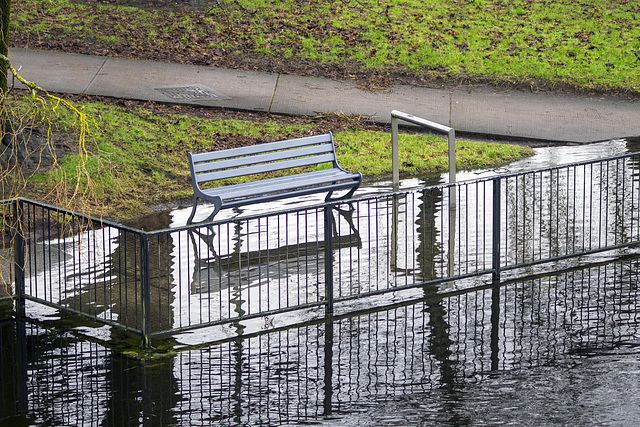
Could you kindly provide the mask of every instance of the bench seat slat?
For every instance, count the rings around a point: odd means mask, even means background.
[[[202,162],[219,160],[229,157],[236,157],[280,150],[332,142],[331,134],[319,135],[282,141],[266,143],[243,147],[216,151],[204,153],[192,154],[193,161],[197,163]]]
[[[308,166],[324,163],[332,162],[335,158],[333,154],[325,154],[316,156],[281,161],[274,163],[269,163],[235,168],[222,171],[197,174],[196,180],[198,183],[218,180],[238,177],[262,173],[272,172],[280,170]]]
[[[285,192],[287,193],[271,193],[263,195],[262,196],[249,199],[251,203],[247,203],[247,199],[231,200],[225,202],[224,207],[229,208],[245,206],[249,204],[255,204],[279,200],[287,198],[302,196],[311,194],[315,194],[328,191],[323,186],[318,188],[306,188]],[[353,188],[352,183],[345,183],[340,185],[337,185],[331,188],[331,191],[347,190]]]
[[[347,186],[353,186],[353,181],[359,180],[360,175],[358,174],[336,170],[325,170],[321,171],[257,181],[209,189],[202,192],[209,196],[215,195],[220,197],[224,202],[229,199],[234,199],[252,197],[258,197],[263,194],[290,191],[294,189],[307,187],[308,188],[326,186],[344,181],[350,181]]]
[[[245,167],[252,165],[270,162],[274,162],[273,166],[274,170],[278,170],[276,162],[301,157],[313,156],[323,154],[332,154],[332,144],[323,144],[291,149],[257,154],[249,156],[226,158],[224,160],[212,161],[194,164],[194,173],[199,174],[206,172],[220,171],[241,166]],[[199,176],[197,181],[202,182]]]

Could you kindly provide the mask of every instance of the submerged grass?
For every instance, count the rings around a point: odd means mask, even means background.
[[[275,63],[333,66],[349,71],[365,70],[391,75],[397,73],[431,79],[465,80],[528,85],[534,90],[539,86],[569,86],[576,89],[594,89],[638,94],[640,90],[640,3],[622,0],[560,0],[551,2],[547,0],[355,0],[302,2],[295,0],[222,0],[198,10],[184,11],[127,7],[97,2],[58,0],[24,0],[14,5],[12,28],[22,45],[134,56],[143,53],[165,60],[218,64],[230,58],[265,58]]]
[[[266,121],[215,119],[204,119],[192,116],[155,114],[144,108],[127,109],[116,105],[93,102],[82,105],[84,112],[95,118],[96,128],[92,136],[91,156],[84,160],[85,175],[75,173],[82,162],[80,154],[71,154],[59,159],[60,167],[31,176],[28,196],[44,199],[60,181],[86,179],[105,205],[105,215],[115,218],[122,218],[143,213],[151,206],[192,198],[191,180],[186,157],[186,153],[218,150],[244,144],[266,142],[320,133],[313,122],[292,124],[278,122],[277,117]],[[391,174],[390,135],[388,131],[360,130],[354,127],[334,133],[339,161],[346,170],[361,171],[369,179]],[[400,139],[402,160],[401,173],[414,175],[447,170],[447,139],[432,136],[403,134]],[[530,148],[507,145],[458,141],[457,166],[462,169],[494,166],[532,154]],[[68,129],[71,117],[60,113],[58,124],[59,129]],[[68,186],[73,189],[75,183],[71,181]]]

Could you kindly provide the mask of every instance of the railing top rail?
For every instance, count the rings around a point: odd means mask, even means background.
[[[45,203],[32,200],[23,197],[19,197],[10,200],[0,201],[0,203],[14,202],[21,201],[59,213],[72,215],[94,223],[104,227],[107,226],[138,234],[149,234],[144,231],[126,226],[115,221],[101,218],[97,218],[89,215],[79,213],[66,209],[50,205]]]
[[[464,181],[460,183],[466,182],[468,183],[477,181],[490,180],[498,177],[503,178],[511,178],[526,175],[535,174],[572,168],[616,161],[622,160],[635,157],[640,157],[640,152],[636,152],[612,157],[607,157],[591,160],[577,162],[542,168],[518,172],[512,172],[501,174],[494,176]]]
[[[391,115],[392,118],[397,118],[420,126],[439,131],[443,133],[449,133],[453,128],[415,116],[395,110],[392,110]]]

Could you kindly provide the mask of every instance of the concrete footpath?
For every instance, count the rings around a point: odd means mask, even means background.
[[[640,101],[617,101],[605,98],[571,95],[557,95],[486,88],[431,89],[400,85],[384,91],[371,92],[360,89],[352,82],[287,75],[104,57],[98,57],[36,50],[12,49],[10,53],[11,63],[24,78],[50,91],[211,107],[219,107],[293,115],[315,115],[319,113],[341,113],[367,116],[378,122],[389,122],[391,110],[398,110],[452,127],[457,131],[488,135],[553,141],[582,143],[640,136]]]

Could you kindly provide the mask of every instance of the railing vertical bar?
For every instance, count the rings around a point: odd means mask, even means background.
[[[187,245],[187,260],[194,259],[194,264],[193,277],[191,280],[198,282],[201,290],[202,290],[203,282],[203,274],[200,255],[202,252],[202,243],[201,239],[198,239],[197,243],[193,246],[192,250],[190,245]],[[202,323],[203,319],[203,298],[198,298],[198,302],[199,308],[198,312],[199,322]],[[188,291],[189,299],[191,296],[191,283],[187,284],[189,290]],[[190,251],[193,250],[193,256],[190,256]],[[191,304],[189,304],[189,312],[191,312]],[[207,280],[207,286],[209,283],[207,278]],[[191,325],[191,321],[189,321],[189,325]],[[188,267],[187,271],[191,270]],[[188,273],[187,274],[187,278],[189,278]]]
[[[379,212],[379,199],[375,199],[373,203],[374,206],[373,209],[375,213],[373,227],[371,227],[371,215],[368,219],[369,223],[369,229],[374,231],[374,238],[369,240],[373,240],[374,244],[375,260],[376,260],[375,264],[376,268],[375,273],[375,280],[369,282],[372,283],[378,283],[379,281],[380,270],[379,243],[379,238],[380,238],[378,226],[379,224],[378,218]],[[387,264],[385,263],[385,269]]]
[[[604,174],[602,164],[600,164],[600,185],[599,204],[598,215],[599,213],[598,224],[598,247],[602,247],[602,220],[603,188],[605,184]]]
[[[107,307],[111,307],[110,299],[107,299],[107,285],[109,282],[106,276],[102,282],[104,313],[104,317],[107,318],[108,316],[108,311]],[[102,258],[103,256],[102,263],[103,265],[107,265],[106,259],[108,251],[106,247],[107,243],[107,239],[105,237],[105,233],[107,232],[106,227],[101,227],[102,241]]]
[[[631,186],[632,202],[631,206],[632,210],[631,215],[631,230],[630,235],[632,239],[637,241],[640,240],[640,235],[634,239],[633,226],[635,222],[633,215],[633,211],[639,212],[636,205],[640,199],[636,199],[636,193],[635,189],[636,187],[637,179],[635,179],[636,174],[633,170],[633,163],[637,164],[638,160],[636,157],[632,163],[631,180]],[[640,185],[637,186],[640,192]]]
[[[404,199],[405,199],[404,224],[404,265],[405,271],[404,278],[404,282],[405,286],[408,282],[409,268],[408,256],[409,250],[409,226],[410,222],[409,218],[410,204],[409,196],[405,195]]]
[[[281,215],[277,215],[276,220],[276,234],[277,238],[276,239],[276,264],[281,263],[281,245],[279,244],[280,240],[281,230]],[[280,309],[282,308],[282,294],[283,296],[282,287],[282,275],[278,273],[277,282],[277,293],[278,297],[277,304],[277,308]],[[285,271],[288,267],[285,263]]]
[[[285,214],[284,229],[285,248],[289,248],[289,229],[290,225],[289,222],[290,214]],[[290,297],[289,280],[286,280],[285,285],[285,298],[286,306],[289,307],[290,305]],[[285,264],[287,267],[287,271],[289,271],[289,262],[290,264],[289,255],[289,250],[285,251]]]
[[[441,207],[442,215],[440,215],[440,230],[444,230],[440,233],[441,237],[440,245],[443,249],[445,247],[444,241],[445,237],[445,232],[444,234],[445,227],[451,219],[451,215],[449,214],[448,203],[448,198],[447,201],[447,205],[445,205],[445,199],[444,192],[443,190],[442,195]],[[451,267],[446,263],[447,268],[445,270],[445,254],[443,250],[440,255],[440,267],[441,265],[440,276],[443,277],[447,277]],[[445,217],[448,219],[445,223]],[[447,262],[449,258],[447,255]],[[450,230],[450,227],[447,228]]]
[[[135,284],[134,287],[134,295],[135,317],[135,325],[136,329],[143,330],[142,318],[140,317],[141,303],[141,294],[142,288],[141,283],[143,274],[141,270],[145,267],[141,263],[141,253],[143,248],[139,247],[142,241],[138,238],[133,238],[134,248],[134,267],[133,271]]]
[[[231,235],[231,229],[232,225],[235,233],[236,227],[235,223],[227,223],[227,234],[229,243],[227,249],[229,253],[227,264],[227,269],[231,272],[231,264],[233,256],[236,255],[235,248],[231,248],[230,244],[229,244],[232,238]],[[230,319],[231,317],[231,308],[232,294],[232,290],[231,273],[227,277],[227,314]],[[238,257],[238,271],[240,271],[240,260]]]
[[[12,227],[14,231],[14,269],[15,291],[18,316],[23,316],[25,308],[24,296],[26,283],[25,278],[26,259],[25,261],[26,243],[24,229],[25,225],[24,212],[24,204],[22,200],[17,200],[12,203],[14,223]]]
[[[361,243],[360,236],[360,231],[361,227],[360,218],[360,202],[356,202],[356,206],[353,212],[356,216],[356,227],[357,233],[355,237],[357,239],[357,243]],[[357,278],[358,284],[362,283],[361,277],[362,273],[361,252],[362,254],[361,248],[361,244],[358,244],[358,250],[356,251],[357,255]]]
[[[56,302],[53,299],[53,285],[52,268],[53,264],[52,259],[52,252],[51,245],[45,246],[45,242],[51,242],[51,213],[48,209],[46,212],[46,223],[44,220],[44,209],[43,211],[43,251],[46,250],[47,254],[46,258],[48,265],[43,261],[43,267],[44,271],[48,273],[48,277],[49,293],[51,298],[51,302]],[[46,277],[46,273],[42,276]],[[59,248],[56,249],[59,251]]]
[[[63,258],[66,251],[66,245],[64,241],[63,229],[61,229],[61,222],[60,213],[58,213],[55,221],[56,225],[57,241],[57,245],[59,252],[60,256],[59,260]],[[63,277],[66,279],[66,267],[67,263],[62,263],[61,268],[58,268],[58,280],[59,286],[61,290],[61,294],[67,295],[67,284]]]
[[[480,243],[479,241],[480,237],[480,208],[480,183],[476,182],[475,185],[475,249],[475,264],[474,268],[476,271],[479,269],[480,261],[480,249],[479,251]]]
[[[120,308],[119,318],[124,320],[125,325],[129,326],[128,311],[125,307],[128,307],[128,292],[126,292],[127,277],[126,258],[128,250],[127,247],[127,232],[121,229],[120,234],[120,242],[123,250],[119,252],[118,261],[118,273],[119,295],[119,310]],[[122,269],[122,260],[124,254],[125,265],[124,272]],[[123,293],[123,282],[125,288]],[[124,293],[124,305],[123,302],[123,295]]]
[[[140,241],[141,249],[140,254],[141,260],[141,301],[142,305],[141,309],[142,313],[142,344],[143,348],[148,349],[151,347],[150,339],[151,325],[151,313],[150,290],[150,262],[149,255],[150,257],[149,236],[146,234],[140,234]]]
[[[247,306],[246,312],[243,310],[239,310],[245,314],[251,314],[252,302],[250,297],[250,293],[251,267],[252,258],[251,253],[251,247],[252,243],[251,234],[251,223],[250,225],[251,220],[244,221],[246,232],[246,238],[247,255],[245,269],[246,267],[246,293],[247,295],[246,300],[242,300],[242,281],[239,289],[240,301],[245,301]],[[239,246],[238,250],[240,255],[241,247]],[[241,233],[238,234],[241,236]]]
[[[615,226],[615,237],[614,244],[616,245],[623,241],[624,226],[625,208],[625,203],[624,198],[620,198],[620,194],[625,194],[624,190],[625,188],[625,180],[623,172],[621,178],[620,165],[620,158],[616,162],[616,195],[615,199],[616,203],[621,202],[622,208],[620,211],[620,216],[619,216]],[[619,235],[620,239],[617,239]],[[617,230],[620,229],[620,232]]]
[[[618,200],[619,188],[618,189],[619,181],[618,169],[619,165],[619,159],[615,159],[615,165],[612,165],[614,176],[609,178],[614,182],[612,184],[614,188],[612,192],[609,192],[613,194],[608,194],[607,213],[608,215],[609,211],[609,206],[612,202],[608,199],[613,198],[613,203],[616,207],[616,210],[611,214],[614,216],[613,221],[613,244],[616,245],[618,240],[618,233],[619,217],[615,213],[620,211],[617,208],[618,204]],[[622,204],[622,212],[624,209],[624,204]],[[608,229],[606,234],[609,234]],[[607,241],[608,246],[609,241]],[[608,220],[606,223],[608,224]]]
[[[469,184],[464,184],[464,204],[465,224],[464,233],[465,245],[464,272],[462,269],[462,253],[460,253],[459,274],[467,273],[470,262],[470,254],[469,218]],[[462,220],[460,224],[460,229],[459,233],[462,235],[463,231],[462,226]],[[462,194],[462,186],[459,187],[459,194],[463,195]],[[462,252],[462,247],[460,247],[458,252]]]
[[[88,221],[87,235],[88,243],[87,248],[88,258],[88,266],[92,272],[88,276],[93,279],[93,289],[94,301],[93,305],[94,317],[98,317],[98,303],[97,305],[98,297],[97,267],[99,263],[97,256],[97,238],[95,230],[95,223],[91,221]],[[90,279],[89,288],[89,298],[91,298],[91,281]],[[93,256],[93,262],[90,261],[91,256]]]
[[[304,299],[305,303],[310,301],[311,290],[309,277],[310,265],[309,259],[310,255],[310,251],[306,249],[304,258],[306,270],[305,273],[305,292]],[[310,210],[305,210],[304,217],[304,225],[305,234],[304,232],[305,242],[308,244],[310,240],[309,231],[309,224]],[[320,223],[319,218],[319,211],[316,209],[312,211],[316,217],[312,219],[316,231],[314,235],[319,236]],[[319,239],[316,237],[316,243]]]
[[[166,234],[162,236],[166,242],[164,258],[167,261],[163,267],[160,256],[161,250],[161,246],[159,242],[158,247],[159,260],[158,267],[158,282],[159,286],[158,291],[158,302],[159,324],[158,328],[160,332],[171,328],[170,321],[170,310],[169,306],[171,299],[170,295],[171,283],[171,277],[170,268],[171,264],[170,243],[172,236],[171,234]],[[163,293],[160,284],[165,281],[161,281],[161,272],[164,270],[166,277],[165,285],[167,290],[166,299],[167,303],[167,307],[164,307],[162,303],[162,297]],[[187,232],[177,232],[178,241],[180,241],[180,235]],[[163,316],[166,316],[167,320],[166,325],[163,321]],[[166,315],[163,311],[166,308]],[[185,240],[188,238],[186,235]]]
[[[592,168],[588,168],[585,164],[583,175],[583,181],[582,185],[583,189],[582,201],[583,199],[582,216],[583,230],[582,251],[587,251],[590,244],[592,226],[590,221],[593,198],[592,190],[590,187],[592,184],[591,173],[592,175]]]
[[[486,253],[487,246],[486,237],[487,226],[486,221],[486,213],[487,209],[486,202],[487,204],[486,190],[487,188],[486,181],[483,181],[482,184],[482,234],[482,269],[484,269],[487,264]]]
[[[543,198],[544,192],[543,188],[544,186],[544,180],[542,172],[539,172],[539,194],[538,198],[540,202],[539,205],[538,217],[539,225],[539,234],[540,244],[538,245],[539,249],[538,259],[542,259],[542,253],[543,243],[542,245],[543,237],[543,222],[544,202]],[[532,256],[532,261],[535,260],[535,256]]]
[[[569,198],[567,198],[567,212],[572,214],[567,214],[567,251],[571,250],[572,252],[575,251],[576,243],[576,234],[577,230],[576,225],[576,213],[577,209],[576,188],[577,172],[575,166],[573,169],[573,178],[571,179],[572,185],[572,205],[569,204]],[[571,224],[573,225],[573,231],[571,234],[569,229]],[[572,236],[573,238],[570,245],[569,241]],[[569,220],[570,215],[571,219]]]
[[[45,209],[41,208],[39,211],[39,214],[41,233],[43,240],[46,238],[46,230]],[[42,296],[44,300],[48,300],[48,290],[47,275],[43,273],[42,278],[42,289],[44,294]],[[43,246],[43,250],[40,256],[40,261],[46,270],[47,257]],[[37,248],[38,244],[35,237],[32,242],[32,251],[37,254],[38,252]],[[34,227],[34,238],[37,233]],[[37,270],[37,262],[35,265]]]
[[[268,308],[268,290],[267,293],[267,297],[265,298],[263,296],[263,291],[264,285],[262,281],[262,270],[262,245],[261,220],[262,218],[257,218],[257,252],[258,274],[258,292],[257,310],[260,311],[263,305],[264,300],[266,300],[267,306]],[[268,276],[265,279],[268,287]],[[268,220],[268,217],[263,219]],[[251,298],[249,292],[249,299]]]
[[[526,250],[526,233],[527,233],[525,220],[524,222],[526,208],[525,203],[521,203],[520,196],[520,177],[522,180],[522,187],[526,189],[525,182],[525,175],[514,178],[513,183],[515,196],[513,197],[514,201],[513,209],[512,210],[514,214],[514,227],[516,235],[516,241],[514,245],[514,259],[518,263],[520,247],[518,240],[518,237],[521,232],[522,247],[521,249],[522,255],[522,260],[524,261]],[[510,186],[508,178],[506,179],[505,188],[505,199],[508,206],[509,202]],[[520,209],[522,209],[523,224],[519,223],[520,215]]]
[[[595,223],[596,219],[595,213],[596,211],[596,204],[598,200],[598,188],[594,188],[594,183],[597,187],[601,186],[599,182],[594,182],[598,179],[596,176],[597,172],[594,168],[593,163],[590,167],[590,175],[589,190],[587,194],[589,198],[590,205],[589,206],[589,225],[588,250],[593,250],[594,242],[597,238],[597,227]]]
[[[300,226],[300,213],[299,211],[295,213],[296,219],[296,226],[295,230],[296,242],[296,260],[300,260],[301,256],[301,250],[300,231],[301,227]],[[296,303],[300,305],[301,291],[301,284],[299,283],[297,288]],[[299,278],[300,275],[300,263],[296,261],[296,273]],[[317,247],[316,250],[317,252]]]
[[[556,220],[554,224],[555,226],[555,242],[556,246],[555,253],[556,256],[562,255],[560,244],[561,222],[560,215],[561,217],[560,204],[561,206],[560,199],[562,193],[561,180],[560,169],[556,169],[556,196],[555,200]]]
[[[427,190],[423,189],[421,192],[422,196],[422,207],[421,211],[423,212],[421,222],[422,222],[421,226],[422,230],[421,235],[424,236],[422,244],[423,247],[421,257],[421,270],[422,280],[427,280],[430,278],[430,274],[426,269],[428,264],[427,263],[429,259],[428,254],[432,246],[431,244],[432,240],[431,230],[427,228],[427,217],[431,219],[433,215],[431,203],[427,206],[427,200],[432,201],[432,197],[426,198]],[[433,254],[429,261],[434,262],[433,258]],[[429,233],[426,233],[428,229]]]
[[[35,206],[28,204],[23,209],[23,216],[26,217],[25,224],[27,225],[22,227],[24,231],[25,249],[25,292],[27,292],[26,287],[26,270],[31,270],[35,264],[34,253],[35,251],[30,250],[31,242],[33,242],[32,229],[35,218]],[[28,295],[38,297],[37,276],[29,274],[30,278],[28,288]],[[34,284],[36,285],[34,291]]]
[[[570,172],[571,167],[566,168],[565,186],[565,199],[563,204],[564,210],[563,214],[565,218],[564,225],[564,236],[561,236],[564,242],[563,255],[567,254],[569,250],[568,233],[571,222],[570,213],[569,206],[570,208],[571,185]]]
[[[557,187],[557,182],[554,178],[554,170],[552,169],[549,173],[550,177],[549,194],[547,203],[549,211],[548,226],[548,237],[547,248],[549,256],[553,256],[554,226],[557,233],[557,210],[554,212],[554,202],[557,198],[559,193],[558,194],[557,190],[554,198],[554,182]],[[556,217],[554,221],[554,213],[556,214]],[[557,237],[555,240],[557,241]]]
[[[632,207],[637,213],[636,221],[640,221],[640,206],[636,206],[636,204],[640,205],[640,175],[631,171],[632,179],[632,194],[634,198],[634,203],[632,203]],[[640,226],[637,227],[637,236],[634,241],[640,241]],[[636,193],[633,189],[635,184],[638,190],[638,197],[635,197]],[[634,223],[633,218],[633,214],[631,223],[632,225],[632,230],[631,234],[633,237],[633,225]],[[635,160],[636,166],[639,162],[639,159],[636,156]],[[637,176],[638,178],[633,179]]]

